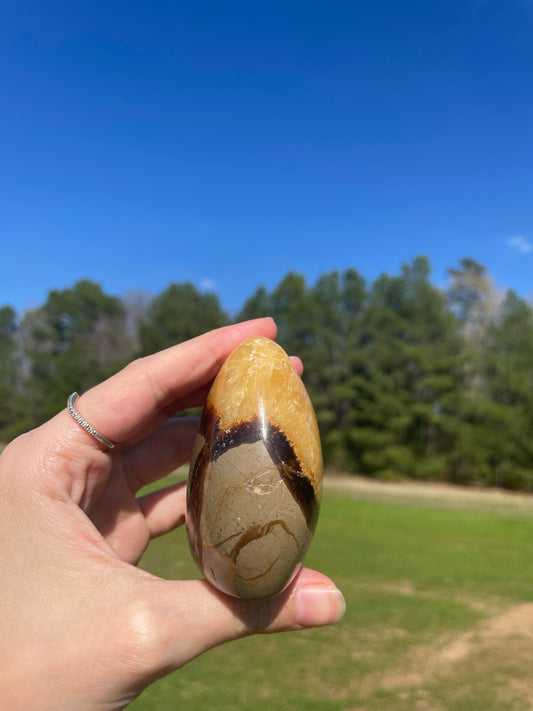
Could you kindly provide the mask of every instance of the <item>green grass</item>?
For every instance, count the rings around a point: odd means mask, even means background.
[[[533,567],[530,563],[533,534],[533,517],[521,515],[502,515],[490,510],[461,510],[359,499],[331,492],[325,495],[319,525],[306,563],[330,575],[344,592],[348,604],[345,619],[336,627],[245,639],[211,651],[180,671],[154,684],[130,708],[140,711],[175,709],[230,711],[438,711],[443,708],[458,711],[521,711],[532,707],[533,687],[529,679],[533,655],[533,640],[494,625],[495,618],[533,599]],[[189,554],[185,532],[181,530],[152,543],[141,564],[152,572],[169,578],[194,577],[198,574]]]

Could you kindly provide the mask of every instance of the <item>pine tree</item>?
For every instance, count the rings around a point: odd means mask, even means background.
[[[124,307],[118,298],[105,294],[99,285],[87,280],[78,281],[71,289],[50,292],[46,302],[41,308],[26,313],[21,324],[22,343],[29,362],[29,377],[26,383],[27,410],[35,424],[43,422],[64,407],[69,394],[74,391],[83,392],[107,377],[121,367],[132,356],[132,342],[126,329]]]
[[[16,410],[16,404],[18,397],[18,385],[20,378],[20,361],[18,355],[17,333],[18,329],[15,311],[9,306],[0,307],[0,442],[9,440],[13,429]]]
[[[222,309],[217,295],[213,293],[200,293],[193,284],[189,282],[184,284],[173,283],[154,299],[147,308],[145,316],[140,320],[139,333],[141,348],[141,355],[147,355],[198,336],[202,333],[229,324],[229,317]]]
[[[399,277],[382,276],[375,281],[370,291],[363,332],[363,368],[358,377],[350,427],[347,431],[356,468],[363,473],[385,477],[408,476],[423,478],[442,478],[446,475],[448,453],[452,445],[455,425],[454,405],[460,391],[460,370],[457,358],[459,338],[457,321],[447,307],[446,298],[429,282],[430,268],[427,258],[417,257],[410,266],[405,264]]]
[[[475,378],[469,378],[473,383],[463,404],[462,417],[463,424],[457,446],[454,478],[465,483],[470,482],[514,488],[533,489],[533,442],[531,438],[533,423],[533,314],[530,306],[510,290],[493,320],[486,328],[476,360]]]

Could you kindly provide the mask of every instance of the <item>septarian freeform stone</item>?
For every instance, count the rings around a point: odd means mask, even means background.
[[[310,543],[317,521],[321,496],[323,466],[318,429],[314,412],[303,383],[283,349],[268,338],[257,337],[247,340],[234,350],[220,370],[208,395],[191,461],[188,491],[187,528],[192,551],[207,580],[221,590],[234,596],[251,599],[270,597],[280,592],[297,572]]]

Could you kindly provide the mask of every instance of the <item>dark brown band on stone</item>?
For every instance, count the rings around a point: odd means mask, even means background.
[[[265,445],[270,456],[277,467],[283,480],[289,489],[293,497],[300,507],[305,518],[307,525],[312,531],[316,523],[319,508],[314,488],[308,476],[303,470],[301,464],[285,434],[274,425],[270,425],[270,430]]]
[[[200,433],[204,437],[205,442],[193,465],[190,484],[190,500],[194,502],[194,509],[189,513],[197,531],[203,503],[203,488],[206,468],[209,462],[215,461],[226,452],[244,444],[252,444],[262,439],[273,462],[278,469],[279,473],[301,510],[308,527],[312,530],[318,517],[318,502],[312,482],[304,470],[290,442],[282,430],[276,425],[270,422],[263,423],[258,416],[248,420],[239,422],[226,429],[220,428],[220,416],[212,405],[207,404],[202,415]]]

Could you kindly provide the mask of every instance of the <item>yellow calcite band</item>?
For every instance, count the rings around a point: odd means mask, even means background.
[[[292,445],[315,489],[319,493],[323,467],[319,433],[315,414],[304,384],[282,347],[266,337],[256,337],[243,342],[227,359],[219,372],[208,397],[208,403],[214,405],[221,417],[221,427],[231,427],[237,422],[248,419],[257,414],[258,403],[264,407],[268,418],[284,432]]]

